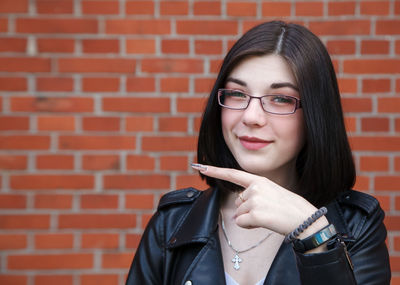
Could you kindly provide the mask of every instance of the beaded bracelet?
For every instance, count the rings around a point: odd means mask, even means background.
[[[327,213],[327,208],[325,207],[323,207],[319,209],[293,231],[287,235],[285,237],[285,243],[288,243],[293,241],[306,229],[319,218]]]

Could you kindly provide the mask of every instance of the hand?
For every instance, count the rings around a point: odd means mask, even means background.
[[[194,164],[192,167],[198,170],[203,174],[212,177],[228,181],[246,188],[235,201],[237,207],[236,214],[236,224],[244,228],[252,228],[263,227],[284,235],[288,234],[296,228],[315,212],[318,209],[301,196],[286,189],[264,177],[234,169],[222,168],[205,165]],[[321,217],[311,226],[298,237],[303,239],[329,224],[325,217]]]

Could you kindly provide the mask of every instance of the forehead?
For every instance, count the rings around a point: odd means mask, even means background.
[[[273,54],[268,55],[260,56],[253,56],[245,59],[238,64],[231,72],[228,77],[239,79],[244,82],[249,86],[269,86],[274,83],[283,82],[288,82],[297,85],[296,82],[295,77],[290,67],[286,61],[281,56]]]

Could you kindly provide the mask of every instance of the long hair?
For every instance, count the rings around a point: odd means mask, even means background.
[[[217,101],[217,90],[224,87],[227,77],[240,62],[251,56],[259,56],[271,54],[278,54],[288,63],[291,68],[296,80],[302,104],[305,127],[305,144],[297,157],[296,166],[298,178],[298,193],[315,205],[319,206],[327,203],[335,198],[338,193],[352,188],[355,180],[355,168],[345,129],[339,91],[335,72],[329,54],[320,39],[304,27],[296,24],[289,24],[279,21],[274,21],[261,24],[246,32],[234,45],[225,57],[207,103],[203,116],[198,141],[198,159],[199,163],[229,168],[241,169],[224,141],[221,124],[221,109]],[[226,190],[236,191],[242,188],[231,183],[202,175],[208,185]]]

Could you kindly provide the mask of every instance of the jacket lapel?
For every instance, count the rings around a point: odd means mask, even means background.
[[[194,249],[197,253],[193,255],[191,263],[185,272],[182,272],[181,277],[177,276],[177,280],[183,280],[183,283],[190,281],[194,284],[225,284],[225,280],[223,263],[218,233],[219,197],[219,191],[216,189],[209,189],[202,192],[200,196],[197,198],[189,212],[173,235],[174,243],[171,243],[166,247],[170,249],[181,247],[181,251],[185,251],[186,245],[188,245],[192,254]]]
[[[187,216],[183,220],[181,224],[172,235],[172,237],[167,247],[170,248],[175,248],[186,244],[195,243],[206,243],[210,237],[211,233],[216,231],[218,224],[219,203],[218,190],[208,189],[203,192],[195,201]]]
[[[203,247],[190,266],[183,280],[185,282],[190,280],[193,285],[198,284],[206,284],[225,285],[226,283],[225,279],[224,268],[221,251],[220,244],[217,231],[215,231],[210,238],[206,245]]]

